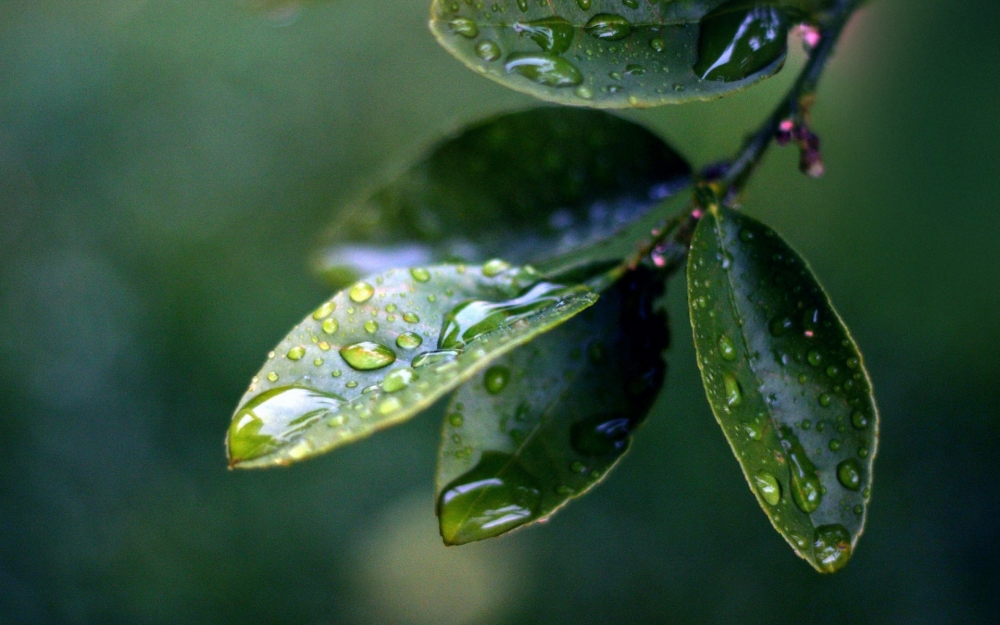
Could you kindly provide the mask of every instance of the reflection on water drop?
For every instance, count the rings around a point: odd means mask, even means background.
[[[631,421],[627,416],[609,414],[600,414],[585,419],[574,424],[571,429],[571,444],[576,451],[587,456],[601,456],[621,452],[628,446]]]
[[[525,470],[513,456],[493,451],[485,451],[475,468],[455,480],[443,490],[439,499],[438,510],[441,534],[446,544],[457,545],[498,535],[530,521],[536,515],[540,499],[540,487],[536,479]]]
[[[741,80],[765,68],[784,54],[787,43],[788,24],[784,13],[775,7],[757,6],[747,9],[744,0],[736,0],[715,10],[704,17],[700,23],[698,60],[693,67],[695,74],[706,80],[736,81]]]
[[[343,398],[332,394],[326,394],[310,389],[291,386],[272,389],[256,396],[239,408],[233,418],[228,432],[227,443],[230,465],[260,457],[289,442],[318,420],[338,411]]]

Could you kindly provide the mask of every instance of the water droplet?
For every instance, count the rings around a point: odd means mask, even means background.
[[[861,468],[857,461],[853,459],[849,459],[840,463],[837,468],[837,473],[838,481],[846,488],[853,491],[858,491],[861,486]]]
[[[385,392],[392,393],[396,392],[405,388],[411,384],[415,377],[413,370],[409,368],[401,368],[393,371],[386,375],[382,383],[381,387]]]
[[[791,491],[793,500],[800,509],[807,514],[811,514],[819,507],[822,497],[822,486],[815,466],[806,455],[805,451],[798,439],[790,428],[786,426],[781,428],[780,433],[782,446],[788,457],[792,483]]]
[[[379,327],[378,323],[372,320],[369,320],[364,323],[364,328],[367,333],[373,334],[377,331]]]
[[[665,42],[659,38],[655,38],[650,41],[650,46],[654,51],[659,52],[663,52],[666,47]]]
[[[306,352],[305,348],[301,346],[295,346],[288,350],[286,356],[289,360],[296,361],[300,360],[304,356]]]
[[[434,294],[430,294],[426,298],[428,302],[433,303],[437,301],[437,296]]]
[[[823,358],[821,353],[817,350],[814,349],[809,351],[807,355],[807,359],[810,365],[817,367],[823,362]]]
[[[752,440],[759,441],[763,439],[763,427],[755,422],[745,422],[741,424],[748,437]]]
[[[830,407],[832,400],[832,395],[828,393],[823,393],[818,397],[818,401],[821,406],[826,407]]]
[[[401,409],[402,408],[402,404],[398,398],[394,397],[388,397],[378,402],[376,409],[381,415],[386,416]]]
[[[341,347],[340,354],[352,368],[363,371],[379,369],[391,364],[397,359],[395,354],[389,347],[377,343],[367,341]]]
[[[775,506],[781,501],[781,486],[777,479],[771,473],[760,471],[753,476],[754,486],[768,505]]]
[[[468,18],[455,18],[448,24],[453,32],[470,39],[475,38],[479,32],[476,22]]]
[[[585,473],[587,470],[587,466],[583,462],[575,461],[570,464],[570,471],[581,474]]]
[[[385,311],[390,314],[395,312],[398,308],[396,304],[392,303],[390,303],[385,307]]]
[[[352,389],[357,387],[359,382],[351,380],[353,381],[349,381],[344,385],[348,388]]]
[[[318,358],[314,359],[313,364],[318,367],[322,365],[324,361],[323,358]]]
[[[422,338],[418,335],[412,332],[406,332],[398,336],[396,340],[396,345],[402,349],[414,349],[418,347],[422,344]]]
[[[773,7],[755,6],[746,10],[735,10],[727,4],[702,18],[700,25],[698,60],[693,67],[695,74],[705,80],[737,81],[746,78],[768,66],[784,54],[787,43],[788,23],[783,12]]]
[[[588,87],[584,85],[581,85],[574,90],[574,93],[576,96],[586,100],[592,99],[593,95],[593,91]]]
[[[725,360],[730,361],[734,361],[737,356],[736,348],[732,340],[727,335],[723,334],[718,338],[718,344],[720,356]]]
[[[349,296],[352,301],[356,303],[363,303],[372,297],[374,293],[374,287],[366,282],[358,282],[351,287],[349,291]]]
[[[500,393],[506,386],[510,377],[510,371],[506,366],[496,365],[487,369],[484,375],[483,382],[486,389],[489,393],[495,395]]]
[[[443,490],[438,505],[441,534],[446,544],[456,545],[499,535],[528,522],[536,516],[540,500],[540,488],[536,479],[512,456],[487,450],[473,469],[455,480]]]
[[[408,312],[403,315],[403,320],[408,323],[416,323],[420,321],[419,317],[416,313]]]
[[[816,559],[822,569],[826,572],[831,573],[843,568],[851,557],[851,539],[848,530],[840,524],[820,526],[816,529],[813,546]]]
[[[513,30],[520,34],[526,34],[531,39],[545,52],[557,55],[565,52],[569,49],[574,36],[575,30],[572,24],[564,18],[557,16],[550,16],[524,23],[515,22],[512,26]]]
[[[830,451],[837,452],[841,447],[841,442],[836,439],[831,439],[828,445]],[[821,428],[817,427],[818,431]]]
[[[585,456],[602,456],[623,451],[627,447],[628,443],[631,423],[629,418],[620,415],[608,414],[600,414],[585,419],[574,424],[571,429],[571,442],[574,449]]]
[[[501,58],[501,51],[498,45],[494,42],[490,40],[482,40],[476,45],[475,50],[477,56],[484,61],[491,62]]]
[[[431,278],[429,271],[426,269],[418,267],[410,268],[410,274],[416,281],[421,282],[428,282]]]
[[[464,417],[459,413],[452,413],[448,418],[449,422],[452,426],[457,428],[462,426],[464,422]]]
[[[859,504],[860,505],[856,505],[853,509],[854,513],[859,516],[863,513],[863,506]]]
[[[510,264],[500,259],[492,259],[484,264],[482,268],[482,274],[486,277],[494,277],[510,268]]]
[[[278,381],[279,377],[278,373],[273,372],[269,372],[266,377],[267,377],[268,381],[273,382],[274,382]]]
[[[736,377],[726,372],[723,377],[724,387],[726,402],[729,407],[738,407],[742,402],[743,397],[741,387]]]
[[[869,455],[869,451],[868,449],[864,447],[860,447],[857,452],[858,457],[863,458],[861,459],[865,458]]]
[[[638,7],[638,0],[622,0],[622,4],[629,8],[633,9],[637,9]]]
[[[322,324],[321,327],[324,333],[333,335],[338,330],[339,326],[338,322],[333,319],[325,319]]]
[[[342,371],[339,369],[335,369],[331,372],[331,376],[335,378],[339,378],[342,374]]]
[[[412,360],[411,366],[415,368],[423,367],[428,365],[454,361],[459,356],[461,352],[456,350],[435,350],[421,353]]]
[[[845,363],[847,367],[851,369],[857,369],[860,365],[860,359],[857,357],[852,357],[847,359],[846,363]]]
[[[587,11],[591,8],[591,4],[592,0],[576,0],[581,10]]]
[[[610,41],[621,40],[631,35],[632,25],[625,17],[619,15],[606,13],[598,13],[589,20],[584,27],[585,32],[592,37],[602,40]]]
[[[256,396],[239,408],[234,416],[228,432],[227,445],[231,464],[260,457],[291,441],[318,420],[338,411],[343,398],[300,387],[282,387],[269,390]]]
[[[582,83],[583,77],[578,68],[570,62],[563,58],[555,55],[544,53],[514,53],[509,55],[505,65],[505,72],[510,73],[516,73],[539,84],[556,88],[576,86]]]
[[[336,308],[336,304],[332,301],[328,301],[322,305],[313,312],[312,317],[315,320],[319,320],[324,318],[328,316],[334,312]]]
[[[460,349],[480,336],[531,316],[537,312],[556,304],[564,298],[585,291],[585,287],[567,288],[556,284],[541,282],[532,287],[524,294],[511,300],[499,302],[492,302],[481,300],[473,300],[461,303],[445,315],[444,321],[438,344],[439,349]]]
[[[853,427],[857,429],[862,430],[866,428],[868,424],[868,419],[863,413],[859,411],[854,411],[851,416],[851,420]]]

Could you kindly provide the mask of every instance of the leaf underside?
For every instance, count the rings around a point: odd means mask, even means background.
[[[530,523],[546,520],[573,497],[579,497],[603,479],[629,448],[630,433],[644,420],[662,385],[666,367],[661,355],[669,339],[665,313],[653,310],[653,302],[663,291],[663,282],[641,267],[604,294],[597,304],[562,326],[501,358],[463,385],[451,400],[444,423],[436,478],[441,532],[446,544],[460,544],[495,536]]]
[[[546,283],[530,268],[508,268],[495,261],[484,266],[439,265],[411,270],[389,270],[339,293],[300,323],[276,348],[239,403],[226,440],[231,467],[249,468],[281,465],[318,455],[410,418],[505,353],[566,320],[593,304],[598,296],[583,286],[567,287]],[[446,344],[441,344],[443,329],[448,330]]]
[[[319,271],[338,287],[387,268],[459,259],[465,262],[479,262],[499,255],[518,265],[587,245],[613,233],[689,183],[691,170],[687,162],[660,138],[642,126],[601,111],[542,106],[531,110],[505,114],[474,124],[433,146],[426,156],[388,182],[342,209],[332,227],[329,242],[317,261]]]
[[[701,79],[695,72],[699,51],[700,19],[727,2],[721,0],[662,2],[607,0],[498,0],[494,2],[466,2],[462,0],[433,0],[430,27],[440,44],[469,68],[505,86],[548,101],[571,105],[604,108],[644,107],[717,98],[748,87],[776,73],[784,63],[784,51],[757,71],[730,81]],[[768,3],[783,6],[817,4],[801,1]],[[553,18],[561,20],[556,27],[540,21]],[[552,35],[541,29],[548,27]]]
[[[724,208],[706,213],[696,230],[688,263],[688,297],[698,361],[709,402],[758,501],[776,529],[800,555],[821,572],[833,572],[845,566],[864,528],[878,434],[878,417],[870,383],[859,350],[804,260],[768,227],[740,213]]]

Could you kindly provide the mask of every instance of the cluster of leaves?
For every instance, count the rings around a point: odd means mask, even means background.
[[[314,456],[410,418],[447,397],[436,483],[441,534],[446,544],[463,544],[544,520],[598,483],[621,458],[663,388],[670,332],[661,302],[668,278],[686,266],[689,312],[702,379],[710,405],[760,506],[795,551],[822,573],[844,567],[864,527],[877,437],[877,413],[860,352],[804,260],[772,230],[719,200],[735,189],[720,182],[723,170],[696,175],[684,158],[647,129],[598,110],[540,108],[488,119],[438,143],[421,161],[340,212],[331,244],[319,257],[320,270],[340,292],[305,318],[276,348],[239,403],[226,439],[230,466],[244,468],[282,465]],[[431,27],[450,51],[492,78],[547,99],[601,106],[640,105],[725,94],[777,71],[784,57],[789,21],[821,20],[834,2],[807,0],[772,2],[621,2],[629,18],[611,12],[611,0],[498,1],[486,9],[479,0],[434,1]],[[503,70],[492,66],[505,54]]]

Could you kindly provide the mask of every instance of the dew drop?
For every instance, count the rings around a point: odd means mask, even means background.
[[[826,572],[831,573],[843,568],[851,557],[851,542],[850,535],[846,528],[838,524],[821,526],[816,529],[813,544],[814,554],[821,568]]]
[[[479,32],[478,25],[472,19],[466,18],[454,18],[449,24],[452,31],[464,37],[471,39],[476,37]]]
[[[735,376],[725,372],[723,379],[726,402],[729,407],[738,407],[742,402],[743,398],[741,386]]]
[[[364,323],[364,328],[367,333],[373,334],[377,331],[379,327],[378,323],[372,320],[369,320]]]
[[[339,410],[344,398],[300,387],[282,387],[269,390],[256,396],[239,408],[234,416],[228,432],[227,445],[231,464],[260,457],[291,441],[315,422]]]
[[[854,428],[861,430],[866,428],[868,424],[868,419],[863,413],[859,411],[854,411],[851,416],[851,422]]]
[[[775,506],[781,501],[781,486],[775,476],[767,472],[760,471],[753,476],[754,486],[768,505]]]
[[[589,20],[584,27],[585,32],[592,37],[600,40],[613,41],[624,39],[630,35],[632,30],[632,24],[624,17],[619,15],[607,13],[598,13]]]
[[[419,317],[416,313],[408,312],[403,315],[403,320],[408,323],[416,323],[420,321]]]
[[[399,348],[408,350],[418,348],[422,343],[422,339],[419,335],[412,332],[406,332],[398,336],[396,340],[396,344]]]
[[[295,346],[288,350],[286,356],[289,360],[296,361],[300,360],[304,356],[306,352],[305,348],[301,346]]]
[[[500,259],[492,259],[484,264],[482,268],[482,274],[486,277],[494,277],[510,268],[510,264]]]
[[[549,16],[525,23],[515,22],[512,26],[513,30],[520,34],[525,34],[531,39],[545,52],[557,55],[566,52],[571,45],[575,32],[573,25],[564,18],[557,16]]]
[[[452,426],[457,428],[462,426],[464,422],[464,418],[462,414],[458,413],[452,413],[448,418],[449,422]]]
[[[349,291],[349,296],[352,301],[356,303],[363,303],[372,297],[374,293],[374,288],[372,285],[365,282],[358,282],[351,287]]]
[[[861,483],[861,468],[858,462],[853,459],[848,459],[837,465],[837,473],[838,481],[846,488],[853,491],[860,491]]]
[[[505,66],[506,73],[516,73],[532,81],[546,86],[559,88],[577,86],[583,82],[583,77],[579,69],[569,61],[557,55],[546,53],[523,53],[517,52],[508,56]]]
[[[501,51],[498,45],[494,42],[490,40],[482,40],[476,45],[475,50],[477,56],[484,61],[490,62],[495,61],[501,57]]]
[[[386,375],[381,386],[384,391],[389,393],[393,393],[408,387],[414,379],[415,375],[412,369],[404,367],[393,371]]]
[[[818,350],[814,349],[807,352],[807,360],[811,366],[817,367],[821,365],[823,361],[822,354]]]
[[[312,318],[315,320],[319,320],[324,318],[328,316],[334,312],[336,308],[336,304],[332,301],[328,301],[315,310],[312,314]]]
[[[268,381],[273,382],[274,382],[278,381],[279,377],[278,373],[273,372],[269,372],[266,377],[267,377]]]
[[[718,344],[720,356],[727,361],[734,361],[737,356],[736,348],[732,340],[727,335],[723,334],[718,338]]]
[[[510,371],[506,366],[496,365],[487,369],[484,375],[484,386],[489,393],[495,395],[500,393],[506,386],[510,377]]]
[[[832,395],[828,393],[824,393],[818,396],[818,402],[821,406],[826,407],[830,407],[832,400]]]
[[[389,348],[378,343],[366,341],[342,347],[339,352],[343,358],[352,368],[363,371],[379,369],[392,364],[396,359],[395,353]]]
[[[665,42],[659,38],[655,38],[650,41],[650,46],[654,51],[659,52],[663,52],[666,47]]]
[[[429,271],[426,269],[418,267],[410,268],[410,274],[416,281],[421,282],[428,282],[431,278]]]
[[[338,330],[339,326],[338,322],[333,319],[325,319],[322,324],[321,327],[324,333],[333,335]]]

